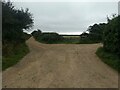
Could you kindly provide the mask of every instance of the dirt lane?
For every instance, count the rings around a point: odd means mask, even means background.
[[[109,67],[105,64],[97,57],[95,53],[96,49],[101,45],[99,44],[51,44],[53,45],[47,44],[42,44],[37,42],[32,38],[31,38],[27,41],[27,45],[28,45],[30,49],[30,53],[25,56],[18,64],[10,68],[3,72],[3,87],[16,88],[117,88],[118,86],[118,73]]]

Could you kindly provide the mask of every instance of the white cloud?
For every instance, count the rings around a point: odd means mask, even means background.
[[[19,2],[118,2],[120,0],[12,0],[10,1]]]
[[[106,19],[107,15],[111,15],[113,13],[118,13],[118,3],[116,2],[15,2],[14,5],[18,8],[22,7],[25,8],[29,8],[30,12],[33,14],[34,20],[34,29],[38,28],[44,31],[53,31],[61,33],[64,33],[82,32],[86,30],[87,30],[88,26],[89,26],[95,23],[106,22]]]

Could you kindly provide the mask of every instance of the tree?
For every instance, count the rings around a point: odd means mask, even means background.
[[[42,35],[42,31],[39,29],[36,30],[38,31],[34,31],[31,33],[34,38],[37,39]]]
[[[24,36],[23,29],[29,29],[31,26],[32,28],[33,22],[32,14],[30,12],[29,14],[29,9],[23,10],[24,9],[19,10],[18,8],[18,10],[14,8],[13,4],[11,2],[7,2],[3,1],[2,4],[2,40],[3,44],[2,42],[3,46],[2,44],[3,48],[2,49],[3,53],[3,57],[4,55],[8,56],[7,55],[12,53],[15,49],[15,47],[22,43],[25,43],[26,38]]]
[[[104,31],[104,49],[107,51],[118,54],[120,57],[120,16],[116,16],[118,17],[112,17],[114,18],[110,20],[107,25]]]
[[[23,10],[24,9],[18,10],[14,9],[14,7],[11,2],[2,2],[2,24],[3,30],[2,35],[3,35],[2,39],[3,37],[3,44],[6,42],[10,42],[12,41],[16,43],[23,42],[24,42],[24,38],[22,37],[23,35],[23,29],[30,29],[28,28],[32,27],[33,23],[32,15],[29,13],[29,9]]]
[[[86,38],[90,35],[88,33],[84,32],[79,36],[82,38]]]
[[[101,23],[99,24],[94,24],[93,26],[89,26],[88,30],[86,31],[89,31],[89,39],[96,41],[97,41],[101,42],[103,38],[103,32],[106,25],[105,23]]]

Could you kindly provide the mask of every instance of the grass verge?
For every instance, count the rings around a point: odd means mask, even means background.
[[[2,69],[3,71],[11,66],[12,66],[19,62],[29,51],[29,50],[28,46],[24,43],[23,43],[19,45],[18,45],[13,52],[15,53],[8,56],[3,56],[2,59]]]
[[[103,47],[102,47],[98,48],[98,50],[96,52],[97,56],[105,63],[111,67],[119,72],[120,72],[120,64],[119,66],[120,62],[120,59],[116,54],[105,51]]]

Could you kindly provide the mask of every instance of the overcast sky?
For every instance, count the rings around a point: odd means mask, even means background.
[[[29,8],[30,12],[33,14],[34,22],[34,26],[32,30],[39,29],[41,29],[43,31],[51,31],[64,34],[79,34],[84,31],[86,31],[89,26],[94,24],[97,23],[104,23],[108,21],[106,19],[107,15],[110,16],[115,13],[118,14],[118,3],[116,2],[14,2],[15,7],[19,8],[23,7],[24,8]]]

